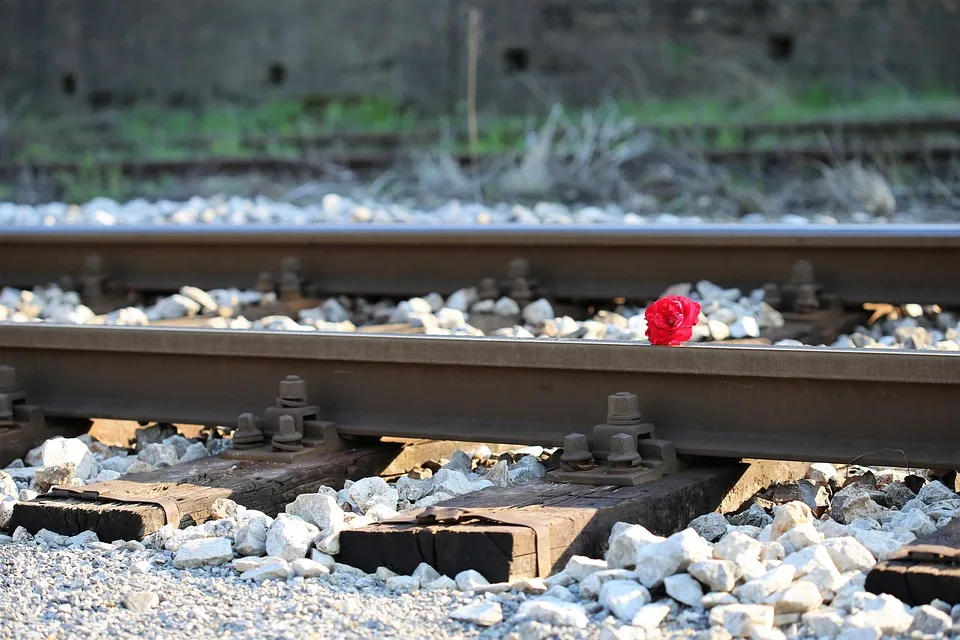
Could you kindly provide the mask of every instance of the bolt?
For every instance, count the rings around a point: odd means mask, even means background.
[[[521,306],[523,306],[532,300],[533,295],[528,282],[526,278],[522,277],[518,277],[511,282],[510,297],[512,298]]]
[[[289,407],[295,407],[306,406],[307,396],[306,382],[298,376],[294,375],[289,375],[283,380],[279,382],[279,389],[278,406]]]
[[[814,284],[815,280],[814,268],[811,262],[807,260],[799,260],[792,266],[790,283],[796,286]]]
[[[521,257],[512,259],[509,263],[508,273],[509,279],[524,278],[529,277],[530,265],[528,260]]]
[[[10,366],[4,366],[0,365],[0,392],[13,392],[17,390],[17,382],[15,369]]]
[[[581,433],[568,433],[563,439],[563,454],[559,458],[564,462],[584,462],[588,460],[593,461],[593,455],[587,445],[587,437]]]
[[[478,298],[481,300],[496,300],[501,295],[495,278],[487,277],[480,281],[478,289]]]
[[[297,274],[299,274],[302,268],[301,260],[297,257],[293,256],[287,256],[282,259],[281,264],[281,272],[291,272]]]
[[[262,294],[266,293],[273,292],[275,284],[272,273],[268,271],[264,271],[259,273],[255,287],[256,291]]]
[[[284,451],[298,451],[304,447],[300,442],[303,438],[303,434],[297,430],[293,417],[288,415],[284,415],[279,418],[278,422],[279,432],[273,436],[271,443],[274,448]]]
[[[256,419],[252,413],[243,413],[238,418],[238,426],[233,437],[234,447],[238,449],[252,449],[262,444],[264,439],[263,434],[256,426]]]
[[[611,449],[607,459],[609,463],[616,467],[632,467],[638,465],[641,458],[637,450],[637,443],[631,435],[624,433],[614,435],[611,439]]]
[[[573,433],[565,436],[561,458],[561,464],[565,470],[575,471],[592,469],[595,465],[594,457],[589,450],[586,435],[578,433]]]
[[[642,419],[638,404],[638,399],[636,395],[630,392],[619,392],[608,397],[608,405],[607,424],[616,425],[639,424]]]
[[[579,433],[573,433],[565,436],[563,447],[564,452],[560,459],[566,461],[582,461],[591,457],[586,436]]]
[[[292,256],[287,256],[281,260],[280,291],[286,301],[293,301],[300,298],[302,281],[301,270],[301,262],[299,258]]]
[[[796,311],[801,313],[817,311],[821,306],[816,291],[816,286],[812,284],[805,284],[799,286],[794,307]]]
[[[82,293],[84,297],[94,298],[99,297],[104,295],[104,285],[106,278],[104,274],[102,257],[98,254],[92,254],[85,257],[85,271],[80,277],[82,284]]]
[[[103,270],[103,260],[101,254],[91,254],[86,256],[84,262],[86,274],[100,274]]]
[[[286,299],[295,299],[300,297],[300,289],[301,283],[299,278],[296,273],[290,271],[286,271],[281,274],[280,287],[281,292]]]

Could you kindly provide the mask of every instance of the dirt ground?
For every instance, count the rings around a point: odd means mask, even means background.
[[[135,433],[138,428],[142,428],[140,424],[134,421],[110,420],[93,420],[93,425],[89,433],[93,438],[107,445],[124,447],[129,446],[131,440],[135,439]],[[203,427],[199,425],[191,425],[175,424],[180,433],[189,438],[197,437]]]

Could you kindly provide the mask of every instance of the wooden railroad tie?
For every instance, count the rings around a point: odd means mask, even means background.
[[[960,603],[960,520],[954,519],[941,529],[929,535],[920,537],[912,543],[905,545],[886,560],[879,563],[868,573],[865,584],[866,591],[876,594],[886,593],[895,596],[905,603],[912,606],[930,603],[935,597],[952,605]]]
[[[492,582],[547,575],[560,569],[573,554],[600,557],[614,522],[640,523],[657,534],[668,535],[685,527],[692,518],[714,510],[733,511],[774,478],[800,477],[805,466],[799,463],[692,460],[682,471],[645,485],[620,487],[542,482],[486,489],[446,501],[428,512],[436,521],[420,522],[406,514],[407,522],[388,522],[341,532],[339,561],[373,572],[381,565],[408,575],[420,562],[426,562],[450,577],[465,569],[476,569]],[[275,515],[300,494],[316,491],[320,485],[341,488],[345,480],[377,475],[395,477],[427,459],[447,455],[463,443],[418,441],[412,443],[380,442],[331,453],[320,453],[290,462],[210,458],[77,488],[71,487],[16,505],[8,530],[22,525],[33,534],[44,528],[67,536],[93,530],[101,540],[141,539],[170,522],[179,527],[208,521],[214,500],[227,497],[249,508]]]
[[[272,516],[281,511],[300,494],[314,492],[323,484],[339,490],[347,479],[355,480],[371,476],[397,477],[424,461],[448,456],[465,443],[446,441],[397,441],[378,442],[330,453],[320,453],[290,462],[270,462],[212,457],[144,473],[126,475],[118,480],[91,484],[57,496],[46,494],[16,505],[8,529],[23,526],[33,534],[43,528],[65,535],[73,535],[91,529],[104,541],[141,539],[167,524],[169,514],[175,511],[178,518],[177,526],[187,526],[209,520],[212,503],[218,498],[229,498],[250,509],[256,509]]]
[[[451,577],[464,570],[475,569],[493,583],[546,575],[561,569],[573,554],[600,557],[614,522],[640,523],[655,533],[668,535],[685,528],[691,519],[716,509],[732,510],[767,483],[772,473],[763,469],[779,463],[720,462],[707,462],[645,485],[621,487],[539,482],[505,487],[491,487],[446,501],[424,513],[424,522],[384,522],[341,533],[339,561],[373,573],[381,565],[408,576],[422,561]]]

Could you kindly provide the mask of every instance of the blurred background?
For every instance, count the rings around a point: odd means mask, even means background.
[[[957,220],[960,196],[957,150],[960,146],[960,3],[952,0],[277,0],[200,0],[192,2],[100,0],[1,0],[0,13],[0,201],[84,203],[101,196],[115,200],[256,195],[303,204],[320,201],[329,193],[439,206],[453,198],[490,202],[553,202],[617,207],[612,216],[698,216],[705,219],[761,220],[792,215],[927,221]]]

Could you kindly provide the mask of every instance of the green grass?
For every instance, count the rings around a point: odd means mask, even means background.
[[[283,137],[324,135],[347,131],[405,131],[421,124],[412,114],[401,109],[389,100],[375,98],[359,103],[332,102],[319,109],[299,101],[270,102],[254,107],[223,105],[201,110],[182,109],[163,109],[152,106],[142,106],[90,116],[50,118],[26,116],[20,118],[9,128],[12,135],[28,137],[31,141],[15,155],[16,161],[76,160],[80,157],[108,161],[132,158],[176,160],[199,156],[292,155],[297,153],[296,147],[272,141]],[[265,144],[257,149],[247,149],[241,141],[251,138],[264,140]]]
[[[960,94],[933,91],[918,95],[909,95],[897,90],[887,89],[879,90],[862,99],[845,99],[831,94],[821,87],[812,87],[796,96],[780,91],[770,96],[746,101],[724,102],[706,99],[692,100],[649,100],[642,103],[620,102],[616,104],[622,113],[645,123],[676,126],[702,124],[734,126],[747,123],[776,123],[819,118],[875,118],[945,114],[960,115]]]
[[[31,141],[16,154],[15,161],[73,160],[89,157],[107,161],[133,157],[170,160],[200,156],[297,155],[296,147],[280,142],[280,138],[294,136],[316,136],[341,132],[409,131],[417,128],[446,127],[458,132],[458,143],[464,143],[465,110],[461,104],[456,114],[440,118],[420,118],[387,99],[375,98],[359,102],[334,102],[318,107],[298,101],[271,102],[255,107],[219,106],[202,110],[170,109],[142,106],[92,117],[45,119],[28,115],[12,123],[10,133],[29,137]],[[742,123],[780,122],[825,117],[882,117],[939,113],[960,113],[960,95],[932,91],[915,97],[890,89],[876,91],[865,98],[851,99],[833,95],[821,87],[812,87],[794,96],[785,91],[771,91],[770,95],[742,101],[652,99],[641,102],[617,102],[618,113],[645,124],[675,126],[702,124],[727,125],[733,128]],[[537,126],[537,118],[485,116],[480,118],[479,152],[501,151],[514,147],[523,138],[517,132]],[[243,145],[243,139],[260,139],[266,143],[255,149]],[[737,144],[732,134],[728,139],[721,138],[720,143]],[[117,148],[106,149],[103,140],[111,140]],[[575,120],[581,115],[571,110],[569,117]]]
[[[456,133],[441,146],[453,151],[469,151],[465,135],[466,109],[461,103],[453,114],[438,118],[422,118],[387,98],[374,97],[362,100],[317,103],[310,101],[272,101],[253,107],[223,105],[200,109],[167,109],[143,106],[92,115],[52,118],[23,114],[10,123],[9,134],[28,138],[28,142],[17,149],[11,159],[19,162],[80,161],[80,171],[56,177],[72,200],[81,201],[89,194],[121,192],[125,186],[118,170],[108,165],[127,159],[179,160],[195,157],[300,156],[300,148],[282,141],[281,137],[312,136],[348,132],[383,132],[435,128]],[[747,123],[772,123],[828,117],[882,117],[935,114],[960,114],[960,94],[934,90],[912,96],[899,89],[883,88],[860,97],[837,95],[820,86],[809,87],[800,93],[774,88],[750,99],[721,101],[717,99],[624,101],[613,104],[618,114],[648,125],[675,126],[706,124],[727,126],[714,143],[725,147],[742,144],[736,125]],[[525,132],[537,128],[544,118],[535,116],[511,117],[480,115],[480,137],[475,151],[494,154],[521,147]],[[576,123],[583,113],[571,109],[566,116]],[[680,59],[687,53],[679,49],[667,53]],[[260,139],[257,145],[245,144],[248,139]],[[108,163],[107,168],[95,168],[94,163]],[[354,146],[343,151],[363,151]]]

